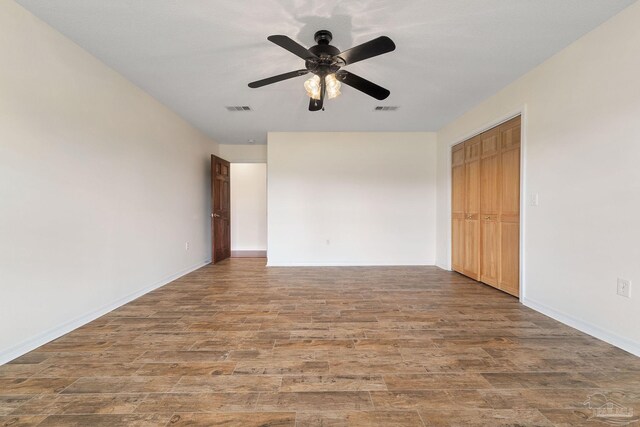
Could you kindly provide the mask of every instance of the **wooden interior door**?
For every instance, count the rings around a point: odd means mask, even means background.
[[[481,142],[479,138],[475,138],[465,143],[465,191],[464,195],[465,205],[464,248],[464,253],[463,270],[464,274],[476,280],[479,280],[480,270],[480,227],[479,219],[480,209],[480,156]]]
[[[500,134],[498,129],[493,129],[480,135],[481,147],[480,174],[480,259],[480,281],[494,286],[498,286],[498,277],[500,246],[500,239],[498,221],[500,203],[499,167],[500,155]]]
[[[465,168],[464,143],[453,148],[452,155],[452,270],[464,273],[464,251],[465,243],[464,239],[465,215]]]
[[[211,165],[212,211],[211,215],[212,243],[212,262],[215,263],[230,257],[231,253],[230,210],[230,163],[227,161],[216,156],[211,155]]]
[[[520,117],[516,117],[500,126],[501,159],[500,176],[500,186],[501,212],[499,224],[500,230],[500,243],[501,249],[500,253],[499,288],[515,296],[519,296],[519,271],[520,197],[521,125]]]

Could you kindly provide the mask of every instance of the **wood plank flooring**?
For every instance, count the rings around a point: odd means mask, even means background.
[[[591,397],[593,406],[609,398],[634,411],[633,423],[640,411],[640,359],[524,307],[514,298],[461,276],[432,267],[266,268],[262,259],[232,259],[215,266],[209,265],[139,299],[0,368],[0,426],[58,426],[365,426],[524,425],[546,426],[601,425],[585,402]]]

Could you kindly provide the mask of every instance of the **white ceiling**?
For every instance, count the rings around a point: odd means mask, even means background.
[[[220,143],[246,143],[250,138],[265,144],[267,131],[435,131],[500,89],[635,1],[629,0],[230,0],[16,0],[22,5],[122,74]],[[391,95],[386,101],[378,101],[344,85],[343,95],[326,103],[324,112],[310,112],[301,77],[258,89],[247,88],[248,82],[304,67],[301,59],[266,40],[270,34],[285,34],[307,47],[314,44],[313,35],[319,28],[333,31],[333,44],[342,50],[382,35],[390,36],[398,46],[394,52],[349,66],[348,70],[390,89]],[[227,112],[226,105],[250,105],[254,111],[246,113]],[[397,105],[401,108],[394,112],[373,112],[375,105]]]

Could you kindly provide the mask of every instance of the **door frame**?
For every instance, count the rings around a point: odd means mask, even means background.
[[[452,147],[491,129],[516,117],[521,115],[520,180],[520,220],[519,235],[520,239],[519,244],[519,300],[522,304],[526,297],[526,285],[525,274],[526,268],[525,253],[527,205],[526,182],[527,134],[527,105],[525,104],[518,108],[509,112],[478,127],[474,130],[449,142],[447,146],[447,153],[446,153],[448,169],[447,192],[447,214],[446,216],[448,223],[446,231],[447,235],[447,255],[448,263],[445,269],[452,271],[452,261],[451,257],[452,243],[451,216],[452,190],[451,151]]]

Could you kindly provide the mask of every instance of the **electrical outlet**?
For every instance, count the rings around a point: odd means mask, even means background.
[[[326,241],[327,246],[328,245],[330,245],[330,241],[328,238]]]
[[[188,251],[189,249],[189,242],[185,242],[185,251]]]
[[[631,285],[631,281],[624,279],[618,278],[617,283],[617,294],[624,297],[630,298]]]

